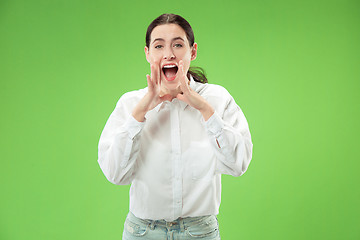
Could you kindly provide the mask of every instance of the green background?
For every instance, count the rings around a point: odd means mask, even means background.
[[[11,1],[1,0],[0,4],[1,160],[0,240],[31,239],[120,239],[129,204],[128,195],[129,186],[116,186],[107,181],[97,164],[97,144],[103,128],[118,99],[124,92],[146,87],[146,74],[150,72],[144,53],[146,27],[151,21],[162,13],[176,13],[186,18],[194,29],[196,41],[199,45],[198,58],[191,64],[204,68],[211,83],[219,84],[228,89],[247,117],[254,145],[253,158],[248,171],[240,177],[223,176],[223,189],[219,220],[222,239],[360,239],[359,143],[360,17],[360,1],[261,1],[257,0],[241,1],[103,1],[75,0]]]

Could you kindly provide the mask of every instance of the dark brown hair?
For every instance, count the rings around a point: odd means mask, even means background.
[[[155,27],[160,25],[167,24],[176,24],[180,26],[185,32],[191,48],[194,44],[195,40],[193,31],[189,23],[182,17],[178,15],[174,14],[163,14],[161,15],[151,22],[147,29],[146,36],[146,45],[149,49],[150,43],[150,37],[151,33]],[[207,83],[208,81],[205,75],[205,70],[200,67],[190,67],[186,77],[190,78],[190,74],[192,75],[195,81],[202,83]]]

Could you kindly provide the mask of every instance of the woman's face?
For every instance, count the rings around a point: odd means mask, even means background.
[[[146,58],[149,63],[158,66],[160,69],[160,75],[162,88],[169,91],[173,91],[179,89],[180,83],[179,79],[176,76],[180,60],[183,60],[184,70],[186,74],[190,66],[190,62],[196,58],[197,48],[196,42],[191,48],[185,32],[178,24],[163,24],[165,25],[160,25],[154,28],[150,36],[150,43],[149,48],[145,47]]]

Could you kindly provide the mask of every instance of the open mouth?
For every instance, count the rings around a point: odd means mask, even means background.
[[[163,72],[166,80],[171,81],[172,81],[176,78],[176,74],[178,70],[178,67],[174,64],[167,64],[169,65],[164,65],[162,69]]]

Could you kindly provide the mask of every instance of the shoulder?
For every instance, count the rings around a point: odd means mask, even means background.
[[[226,88],[222,86],[215,84],[210,84],[208,83],[204,84],[199,83],[197,86],[196,91],[205,99],[209,102],[220,115],[221,116],[223,115],[225,111],[229,111],[238,110],[239,108],[234,99]]]
[[[123,94],[119,99],[116,104],[116,105],[115,109],[124,113],[128,112],[128,113],[132,112],[133,109],[136,105],[143,97],[146,93],[147,91],[147,87],[142,89],[130,91]]]
[[[119,99],[117,103],[117,105],[121,104],[125,104],[134,102],[138,102],[146,93],[147,91],[147,87],[142,89],[130,91],[123,94]]]
[[[221,97],[227,99],[232,97],[226,88],[222,86],[215,84],[207,83],[203,84],[201,83],[197,83],[196,86],[196,91],[201,95],[205,97],[206,96]]]

